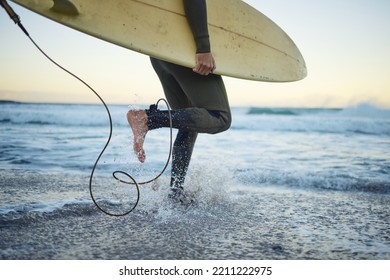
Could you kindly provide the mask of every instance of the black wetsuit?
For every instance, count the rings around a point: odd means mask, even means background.
[[[215,134],[226,130],[230,127],[231,121],[231,114],[228,100],[224,84],[221,76],[213,74],[205,76],[196,73],[191,69],[156,59],[151,57],[152,64],[161,82],[166,97],[172,109],[172,119],[173,127],[178,129],[178,133],[173,148],[171,187],[174,189],[182,189],[196,139],[198,133],[206,133]],[[187,18],[193,33],[197,49],[197,53],[206,53],[210,52],[210,45],[207,21],[207,12],[205,0],[183,0]],[[146,111],[148,116],[148,126],[149,130],[170,126],[169,117],[169,112],[161,110],[151,109]]]

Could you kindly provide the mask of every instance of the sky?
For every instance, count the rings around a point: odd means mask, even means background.
[[[390,109],[390,16],[390,0],[294,0],[245,0],[251,5],[273,20],[291,37],[302,53],[308,69],[308,76],[301,81],[286,83],[273,83],[250,81],[227,77],[224,78],[231,106],[294,107],[340,108],[366,103]],[[34,40],[56,61],[89,83],[109,104],[149,104],[164,96],[161,85],[151,66],[147,56],[122,48],[68,28],[33,13],[13,3],[9,2]],[[0,8],[0,100],[11,100],[29,102],[96,103],[100,102],[89,89],[66,73],[58,69],[39,53],[30,41],[10,19],[4,10]]]

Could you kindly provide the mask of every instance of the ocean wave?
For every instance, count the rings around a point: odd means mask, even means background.
[[[344,109],[336,108],[284,108],[262,107],[250,107],[247,112],[247,115],[266,115],[295,116],[307,115],[326,114],[332,114],[337,113],[343,110]]]
[[[297,110],[290,109],[276,108],[266,108],[250,107],[247,113],[249,115],[288,115],[290,116],[299,115],[299,111],[298,113]]]
[[[80,200],[74,199],[76,200],[63,200],[51,202],[35,202],[25,203],[13,205],[9,205],[0,207],[0,215],[3,215],[13,213],[24,213],[28,212],[45,213],[50,213],[58,210],[59,209],[71,206],[78,205],[83,205],[91,203],[89,200]]]
[[[107,126],[109,125],[109,121],[107,113],[105,109],[102,105],[88,104],[71,104],[67,105],[63,104],[25,103],[9,103],[0,103],[1,108],[0,113],[0,123],[16,125],[28,125],[51,126],[53,125],[65,127],[92,127]],[[127,111],[127,106],[113,105],[110,108],[111,117],[115,125],[123,126],[127,124],[125,114]]]
[[[271,115],[292,116],[315,115],[330,115],[341,116],[375,118],[379,118],[390,119],[390,109],[382,108],[372,104],[368,103],[361,103],[356,105],[343,108],[301,108],[279,107],[249,107],[246,113],[248,115]]]
[[[268,171],[270,172],[263,172],[243,170],[237,170],[237,177],[240,182],[248,185],[265,186],[269,185],[276,186],[284,186],[288,188],[298,188],[310,190],[339,191],[344,191],[346,192],[353,191],[383,194],[390,194],[390,182],[384,179],[376,178],[372,179],[356,178],[356,177],[343,174],[334,175],[320,174],[311,174],[283,173]]]
[[[5,225],[8,222],[13,222],[26,223],[34,221],[38,219],[53,217],[59,217],[80,216],[91,215],[92,213],[96,213],[96,209],[90,200],[64,200],[53,202],[37,202],[25,203],[13,205],[8,205],[0,207],[0,222]]]
[[[9,100],[0,100],[0,105],[5,104],[21,104],[21,102]]]
[[[15,125],[38,126],[42,127],[49,126],[57,126],[66,128],[77,127],[100,127],[109,125],[108,119],[100,118],[102,119],[96,118],[90,118],[82,120],[82,121],[70,118],[68,119],[59,117],[54,115],[52,116],[40,116],[38,115],[33,117],[27,116],[23,117],[17,116],[10,118],[6,118],[0,119],[0,123],[5,124]],[[115,125],[122,127],[124,124],[115,123]]]
[[[299,132],[303,133],[312,132],[316,133],[347,134],[384,135],[390,135],[390,110],[373,106],[373,105],[362,104],[355,107],[350,107],[343,109],[279,108],[264,108],[252,107],[243,115],[235,115],[235,111],[233,111],[233,119],[232,130],[238,130],[248,129],[254,131],[260,131]]]
[[[386,119],[390,120],[390,109],[387,109],[379,107],[369,103],[363,103],[356,105],[347,107],[340,111],[339,114],[340,116],[353,117],[379,118]]]
[[[4,119],[0,119],[0,123],[10,123],[11,121],[11,119],[9,118],[2,118]]]
[[[53,122],[38,120],[31,120],[33,121],[29,121],[25,122],[26,124],[37,125],[41,126],[42,125],[54,125],[57,123]]]
[[[379,133],[390,133],[390,110],[381,108],[370,104],[361,104],[342,109],[338,108],[289,108],[257,107],[241,108],[243,107],[232,108],[233,120],[233,129],[238,128],[251,128],[260,129],[263,127],[267,129],[299,131],[333,131],[337,132],[346,130],[364,133],[376,133],[375,129],[379,128]],[[75,105],[15,103],[2,103],[0,113],[0,123],[16,125],[47,126],[72,127],[106,127],[110,124],[107,115],[104,109],[101,105]],[[114,105],[110,107],[114,127],[126,127],[128,126],[125,114],[128,108],[126,106]],[[370,128],[366,129],[365,126],[375,126],[374,131]],[[289,125],[284,130],[282,121]],[[252,127],[254,121],[259,125]],[[377,126],[375,122],[379,122]]]

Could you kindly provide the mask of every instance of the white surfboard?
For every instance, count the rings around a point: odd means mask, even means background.
[[[10,0],[30,10],[55,21],[82,32],[123,47],[151,56],[174,63],[189,67],[193,67],[195,63],[195,43],[185,16],[182,0]],[[278,82],[296,81],[304,78],[307,74],[305,62],[299,50],[289,36],[279,27],[267,17],[249,5],[239,0],[207,0],[208,20],[212,51],[217,63],[217,69],[215,73],[238,78],[261,81]]]

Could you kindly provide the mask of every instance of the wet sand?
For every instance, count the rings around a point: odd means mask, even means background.
[[[390,195],[377,193],[308,190],[271,186],[239,186],[232,184],[227,188],[203,189],[197,194],[199,205],[186,208],[180,207],[176,208],[166,201],[166,191],[162,188],[156,191],[149,187],[142,188],[140,205],[126,217],[114,218],[99,212],[89,199],[88,188],[88,175],[74,174],[54,174],[26,171],[1,170],[0,229],[0,259],[105,259],[138,259],[142,260],[159,259],[198,259],[274,259],[278,260],[307,259],[336,260],[349,259],[390,259]],[[159,185],[166,184],[163,178]]]

